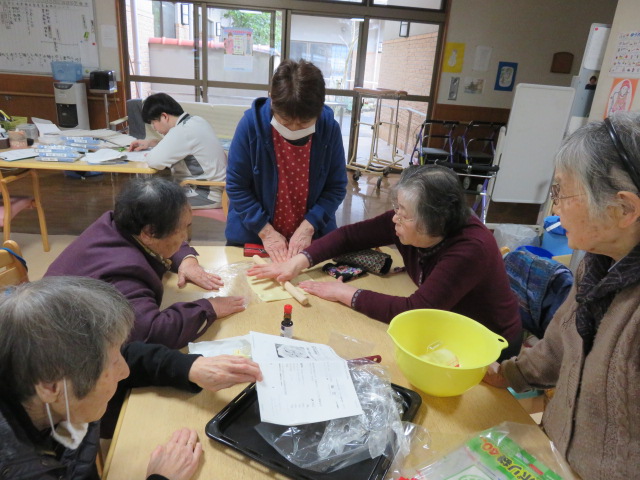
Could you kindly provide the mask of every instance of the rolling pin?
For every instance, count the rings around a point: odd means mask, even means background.
[[[288,281],[285,281],[282,285],[287,292],[302,305],[306,305],[309,303],[306,294],[300,289],[292,284]],[[268,264],[264,259],[257,255],[253,255],[253,261],[257,264]]]

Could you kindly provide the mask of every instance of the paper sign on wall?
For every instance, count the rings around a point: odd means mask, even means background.
[[[222,29],[222,38],[224,46],[224,70],[231,71],[236,71],[249,72],[253,71],[253,29],[243,28],[229,28],[227,27]]]
[[[465,43],[457,43],[447,42],[445,48],[443,67],[442,68],[443,72],[458,73],[462,71],[464,60]]]
[[[640,32],[636,31],[635,32],[623,33],[618,36],[618,43],[615,51],[613,57],[612,65],[610,69],[610,74],[622,74],[626,77],[640,77]]]
[[[464,85],[464,92],[468,94],[475,94],[477,95],[482,94],[484,86],[484,78],[469,77],[465,77],[463,87]]]
[[[474,60],[473,70],[478,71],[487,71],[489,67],[489,64],[492,52],[492,48],[487,46],[477,46],[476,49]]]

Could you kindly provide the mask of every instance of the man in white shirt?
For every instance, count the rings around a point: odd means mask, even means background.
[[[225,181],[226,171],[226,155],[211,125],[203,118],[186,113],[177,101],[165,93],[159,93],[148,96],[142,106],[142,119],[164,137],[160,140],[153,139],[136,140],[131,143],[129,151],[138,151],[153,148],[144,158],[149,166],[158,170],[170,168],[174,179],[179,182],[187,180]],[[221,208],[222,187],[197,186],[193,188],[187,187],[186,195],[192,208]]]

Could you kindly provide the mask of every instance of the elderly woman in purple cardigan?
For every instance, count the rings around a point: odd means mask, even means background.
[[[218,290],[222,285],[221,277],[207,272],[199,265],[196,250],[189,246],[186,241],[192,215],[185,193],[178,184],[159,177],[134,179],[127,184],[117,198],[114,211],[106,212],[73,241],[49,267],[46,276],[84,276],[99,279],[112,284],[128,299],[136,314],[135,323],[129,339],[165,345],[172,348],[182,348],[202,334],[215,320],[244,309],[242,297],[221,297],[176,303],[160,310],[163,294],[162,276],[169,270],[177,273],[179,288],[190,282],[208,290]]]
[[[285,263],[254,266],[247,272],[260,278],[275,278],[279,281],[293,279],[304,269],[344,253],[387,245],[395,245],[403,258],[407,272],[417,286],[416,291],[406,296],[394,296],[362,289],[339,281],[303,282],[299,284],[305,291],[331,301],[338,301],[377,320],[389,323],[395,315],[408,310],[426,308],[449,310],[472,318],[507,339],[509,345],[501,357],[507,358],[518,353],[521,343],[522,330],[517,301],[510,288],[502,257],[491,232],[470,212],[456,174],[447,168],[438,166],[422,166],[405,169],[394,192],[394,209],[371,219],[340,228],[313,242],[308,248]]]

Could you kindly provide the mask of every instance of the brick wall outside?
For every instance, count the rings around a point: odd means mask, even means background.
[[[137,2],[138,34],[138,47],[140,55],[140,75],[150,75],[149,48],[149,38],[154,37],[154,19],[152,9],[152,2]],[[145,98],[149,95],[150,83],[141,83],[142,91],[140,92],[136,91],[136,86],[134,82],[131,85],[131,94],[132,98]],[[127,31],[130,65],[126,65],[130,73],[133,73],[133,56],[134,52],[133,45],[133,37],[130,27]],[[131,26],[131,11],[127,2],[126,14],[128,19],[127,25]]]
[[[436,56],[437,32],[397,39],[384,42],[381,57],[378,87],[404,90],[411,94],[422,95],[430,95],[432,78]],[[424,118],[428,105],[422,102],[401,101],[398,122],[400,126],[398,136],[398,147],[409,154],[413,148],[417,131]],[[383,122],[390,118],[390,108],[382,108]],[[381,131],[382,138],[388,139],[388,127],[382,126]],[[395,108],[396,100],[384,100],[383,104]],[[422,113],[412,112],[411,125],[409,125],[410,114],[406,107]],[[368,60],[367,65],[374,65]],[[406,142],[407,131],[410,133]]]

